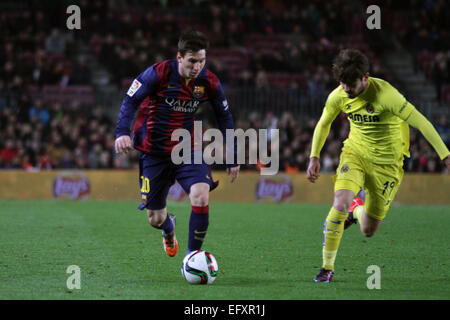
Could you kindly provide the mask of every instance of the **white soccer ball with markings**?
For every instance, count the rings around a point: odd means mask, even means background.
[[[218,266],[217,262],[215,258],[211,253],[201,250],[197,250],[188,254],[183,260],[181,270],[182,274],[186,281],[192,284],[209,284],[213,283],[216,278],[218,270]]]

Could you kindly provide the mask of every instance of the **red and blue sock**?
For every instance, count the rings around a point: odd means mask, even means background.
[[[204,240],[208,228],[209,222],[209,206],[207,205],[203,207],[196,206],[192,206],[192,209],[189,224],[188,249],[188,253],[196,250],[200,250]]]
[[[167,216],[165,220],[161,226],[158,228],[161,229],[167,234],[173,232],[174,228],[173,222],[169,215],[168,213]]]

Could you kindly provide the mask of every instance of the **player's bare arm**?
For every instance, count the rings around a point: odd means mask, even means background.
[[[132,143],[130,136],[126,135],[125,135],[118,137],[115,141],[115,149],[116,153],[121,154],[127,154],[133,148]]]

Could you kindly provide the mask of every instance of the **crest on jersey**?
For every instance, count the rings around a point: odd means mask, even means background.
[[[373,105],[369,104],[366,105],[366,110],[369,114],[373,114],[374,113],[374,109]]]
[[[205,87],[203,86],[195,86],[193,92],[193,96],[196,98],[202,98],[204,96],[205,92]]]
[[[350,168],[349,167],[347,164],[344,164],[341,168],[340,172],[343,173],[344,173],[348,172]]]

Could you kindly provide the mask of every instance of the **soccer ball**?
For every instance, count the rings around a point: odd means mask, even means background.
[[[213,255],[207,252],[201,250],[197,250],[188,254],[183,260],[181,270],[181,272],[186,281],[192,284],[209,284],[213,283],[216,278],[218,270],[218,265],[216,260]]]

